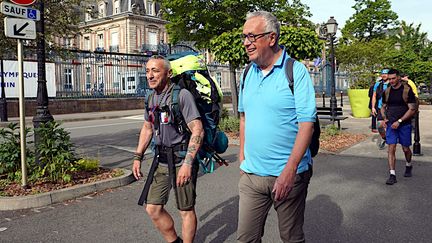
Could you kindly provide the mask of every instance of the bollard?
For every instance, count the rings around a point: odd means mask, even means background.
[[[424,154],[421,154],[420,134],[419,127],[419,112],[418,110],[414,116],[415,123],[414,130],[414,137],[413,152],[413,156],[421,156]]]
[[[323,102],[322,100],[323,106],[324,107],[326,107],[325,102],[325,93],[323,90],[322,94],[322,98]]]
[[[340,100],[341,104],[340,102],[341,107],[343,107],[343,92],[341,89],[340,93],[341,101]]]

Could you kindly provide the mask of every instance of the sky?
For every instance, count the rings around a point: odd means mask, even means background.
[[[399,21],[404,20],[409,24],[414,22],[415,26],[421,23],[420,31],[428,33],[428,38],[432,40],[432,15],[431,11],[432,7],[432,0],[390,0],[392,6],[392,10],[399,16]],[[314,15],[309,19],[315,23],[327,22],[331,15],[338,21],[338,28],[342,29],[346,21],[354,14],[354,9],[351,7],[355,4],[355,0],[302,0],[300,1],[310,7],[310,12]],[[341,36],[339,32],[337,36]]]

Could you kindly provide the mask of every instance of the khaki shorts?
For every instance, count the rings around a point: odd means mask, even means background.
[[[160,205],[165,205],[168,201],[170,191],[172,187],[171,182],[168,171],[168,167],[166,166],[159,165],[157,169],[154,174],[153,181],[150,187],[149,192],[147,198],[147,204]],[[193,209],[195,205],[196,193],[196,185],[198,168],[198,164],[195,163],[192,170],[192,179],[181,187],[177,187],[174,191],[176,200],[177,208],[182,211],[187,211]],[[182,167],[176,167],[176,177],[179,170]]]

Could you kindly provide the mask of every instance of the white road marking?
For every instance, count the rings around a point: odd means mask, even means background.
[[[71,130],[82,129],[89,128],[102,127],[113,126],[129,124],[139,123],[138,121],[135,121],[131,122],[118,123],[104,124],[96,125],[82,126],[76,127],[64,128],[67,130]]]
[[[113,148],[124,151],[133,153],[137,150],[133,147],[134,148],[130,147],[126,147],[111,145],[104,145],[107,147]],[[147,149],[145,152],[145,155],[152,154],[152,153],[151,149]]]
[[[7,228],[5,227],[0,227],[0,232],[7,230]]]
[[[119,118],[121,119],[125,119],[128,120],[126,119],[133,120],[139,120],[143,121],[144,119],[144,115],[134,115],[136,116],[131,116]]]
[[[3,218],[7,221],[12,221],[12,219],[8,218]]]

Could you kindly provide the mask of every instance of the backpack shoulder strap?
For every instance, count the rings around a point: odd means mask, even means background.
[[[179,97],[180,92],[182,88],[179,85],[175,84],[171,92],[171,100],[170,109],[173,115],[174,119],[174,123],[177,128],[177,131],[182,134],[186,131],[190,132],[189,131],[189,130],[186,123],[180,110]]]
[[[384,91],[385,95],[385,103],[388,103],[389,95],[390,94],[391,86],[387,86],[386,90]]]
[[[287,78],[289,86],[294,96],[294,82],[293,69],[294,63],[297,61],[293,58],[289,58],[285,66],[285,74]]]
[[[403,96],[402,94],[403,99],[407,105],[408,103],[408,94],[411,88],[408,83],[404,82],[403,85],[404,86],[403,91]]]
[[[241,82],[241,91],[243,91],[245,80],[246,77],[252,65],[252,63],[249,63],[245,68],[245,70],[244,70]]]

